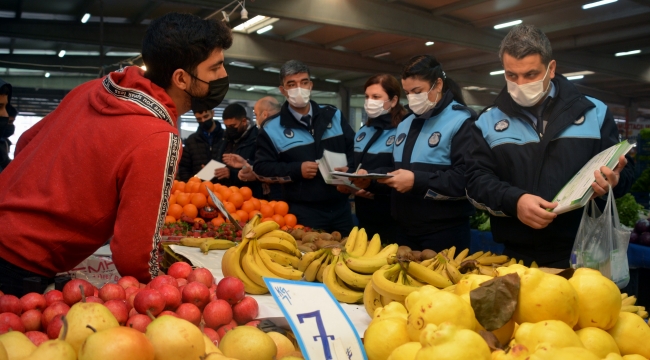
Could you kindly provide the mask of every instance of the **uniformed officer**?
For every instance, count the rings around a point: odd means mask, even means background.
[[[461,91],[457,84],[447,77],[440,64],[435,58],[427,55],[411,57],[402,74],[402,86],[407,96],[409,109],[415,114],[398,125],[393,153],[395,165],[392,178],[379,181],[393,188],[392,197],[392,214],[401,228],[398,234],[398,243],[408,246],[415,250],[430,249],[438,251],[454,246],[461,248],[469,247],[470,237],[469,217],[474,213],[473,206],[466,200],[465,183],[465,158],[471,139],[470,127],[477,115],[465,105]]]
[[[473,150],[468,158],[467,181],[468,196],[475,205],[490,212],[492,234],[496,241],[505,244],[505,253],[528,264],[534,260],[540,265],[552,267],[568,267],[570,254],[579,227],[582,211],[573,211],[559,215],[546,210],[557,207],[557,203],[549,203],[562,188],[593,156],[619,142],[617,126],[606,105],[599,100],[585,96],[566,78],[556,73],[556,62],[552,57],[551,43],[542,31],[531,25],[519,25],[511,30],[501,44],[499,54],[504,68],[507,85],[496,98],[494,106],[485,110],[472,128]],[[613,170],[603,167],[594,174],[595,181],[592,185],[596,195],[605,195],[608,184],[614,187],[614,196],[622,196],[628,191],[633,181],[633,169],[624,157],[620,157],[618,166]]]
[[[401,94],[400,84],[394,76],[387,74],[378,74],[368,79],[364,85],[365,93],[364,109],[368,117],[366,124],[355,134],[354,149],[354,166],[348,171],[353,172],[360,165],[364,168],[356,172],[360,174],[377,172],[385,168],[394,169],[393,154],[397,125],[405,118],[408,112],[399,102]],[[391,188],[386,185],[369,180],[355,180],[354,183],[364,189],[355,192],[356,215],[359,220],[359,226],[364,228],[370,237],[379,233],[383,244],[395,242],[397,227],[391,217],[390,208],[390,198]],[[344,186],[338,186],[339,192],[350,193],[350,187]]]
[[[313,84],[310,78],[309,68],[299,61],[290,60],[281,67],[280,74],[280,91],[288,99],[282,107],[280,115],[266,121],[258,137],[256,157],[253,170],[264,181],[274,181],[283,183],[283,197],[289,204],[291,213],[295,214],[300,224],[329,232],[337,230],[346,235],[352,229],[352,219],[348,196],[337,191],[335,186],[326,184],[319,172],[316,160],[321,159],[324,150],[345,154],[348,160],[348,166],[340,170],[345,171],[353,162],[354,132],[338,109],[329,105],[320,105],[309,99]]]

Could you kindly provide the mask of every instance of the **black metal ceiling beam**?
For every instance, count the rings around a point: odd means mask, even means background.
[[[162,1],[158,0],[150,0],[140,11],[140,12],[133,17],[130,22],[135,25],[139,24],[144,20],[156,9],[161,5]]]
[[[459,10],[486,2],[492,0],[460,0],[449,4],[438,7],[432,10],[431,13],[436,16],[440,16]]]

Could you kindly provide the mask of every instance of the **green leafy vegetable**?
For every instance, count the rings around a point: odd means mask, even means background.
[[[650,192],[650,168],[646,168],[641,174],[634,183],[631,188],[631,191],[640,192]]]
[[[634,200],[636,199],[629,193],[620,198],[616,199],[616,204],[619,215],[620,220],[623,225],[633,228],[639,218],[639,211],[644,208]]]

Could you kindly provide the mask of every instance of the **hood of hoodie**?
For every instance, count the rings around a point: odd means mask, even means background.
[[[132,115],[136,114],[156,117],[168,123],[175,128],[178,115],[175,104],[165,90],[144,77],[144,71],[136,66],[129,66],[120,71],[112,72],[102,79],[102,87],[96,87],[88,94],[90,106],[100,113],[109,116]]]

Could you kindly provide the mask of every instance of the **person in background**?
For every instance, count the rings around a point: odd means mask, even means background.
[[[224,135],[224,131],[220,123],[214,120],[214,109],[209,109],[205,110],[201,109],[203,111],[194,112],[194,115],[199,125],[195,133],[191,134],[186,140],[184,145],[183,152],[179,166],[178,173],[178,179],[185,182],[195,175],[211,160],[217,160],[221,142]]]
[[[402,86],[407,96],[409,108],[415,116],[406,119],[398,125],[393,152],[394,167],[391,178],[377,181],[392,187],[392,214],[401,228],[396,241],[415,250],[431,249],[438,251],[454,246],[461,249],[469,247],[470,239],[469,217],[474,213],[474,207],[466,200],[465,187],[465,157],[471,143],[470,128],[476,115],[464,102],[460,88],[454,81],[447,77],[440,64],[435,58],[421,54],[410,59],[402,73]]]
[[[10,104],[12,92],[12,85],[0,79],[0,172],[10,164],[11,160],[9,154],[11,143],[8,138],[13,135],[15,128],[14,122],[17,112],[14,107]]]
[[[248,163],[254,162],[256,147],[256,142],[259,130],[248,118],[246,110],[243,106],[237,103],[232,103],[225,108],[222,116],[226,129],[217,154],[217,160],[226,164],[233,163],[230,159],[233,156],[238,156]],[[242,167],[234,167],[229,165],[226,167],[216,169],[214,174],[218,183],[227,186],[245,186],[250,187],[255,197],[260,197],[262,194],[261,186],[259,181],[243,181],[238,177]]]
[[[281,105],[276,98],[271,96],[267,96],[260,99],[255,103],[253,110],[256,118],[256,122],[259,128],[263,128],[262,127],[265,121],[279,114],[281,109]]]
[[[258,176],[268,178],[279,178],[283,182],[283,197],[289,204],[292,213],[296,215],[300,224],[317,229],[347,233],[352,229],[352,218],[348,195],[339,193],[334,186],[326,184],[318,169],[317,160],[323,156],[324,150],[345,154],[348,166],[341,169],[345,171],[353,162],[354,132],[339,110],[329,105],[320,105],[310,99],[311,90],[313,85],[308,67],[299,61],[290,60],[281,67],[280,74],[280,91],[288,99],[282,107],[280,115],[266,121],[258,137],[256,158],[253,169]]]
[[[499,52],[507,84],[497,97],[493,106],[484,110],[472,128],[473,143],[466,174],[468,196],[477,208],[489,211],[491,227],[495,241],[505,244],[505,254],[522,260],[528,265],[534,260],[541,266],[568,268],[572,247],[581,221],[582,211],[573,211],[558,215],[546,210],[555,208],[558,204],[550,202],[568,181],[595,155],[619,142],[617,125],[606,105],[599,100],[582,95],[572,82],[556,72],[556,62],[553,58],[550,41],[542,31],[531,25],[520,25],[513,28],[503,40]],[[622,156],[617,167],[612,170],[604,167],[594,173],[595,181],[592,185],[596,197],[607,194],[608,185],[612,186],[615,196],[620,197],[629,190],[634,178],[632,165]]]
[[[112,72],[100,79],[89,81],[73,89],[52,112],[23,134],[17,144],[15,158],[0,175],[0,291],[21,297],[25,292],[24,279],[30,278],[39,284],[38,292],[43,292],[57,273],[68,271],[92,254],[111,237],[112,260],[121,276],[134,276],[143,284],[159,275],[159,247],[162,240],[160,235],[169,208],[169,198],[182,149],[176,122],[180,115],[190,110],[200,111],[218,106],[226,95],[229,83],[224,65],[224,51],[232,45],[232,32],[222,21],[202,19],[192,14],[168,13],[150,23],[142,42],[142,57],[147,68],[146,72],[137,66],[129,66],[119,72]]]
[[[387,74],[379,74],[368,79],[364,85],[365,93],[365,99],[364,108],[368,117],[366,124],[356,133],[354,147],[354,164],[347,172],[353,172],[361,165],[363,169],[356,172],[360,174],[375,173],[385,168],[394,169],[393,150],[395,142],[397,125],[406,117],[407,111],[399,102],[401,91],[400,85],[396,78]],[[354,192],[355,197],[356,215],[359,221],[359,226],[365,229],[369,237],[379,233],[383,243],[395,243],[397,229],[391,217],[391,188],[384,184],[380,184],[375,181],[365,180],[352,181],[362,189]],[[341,193],[351,193],[351,188],[340,184],[337,188]]]

